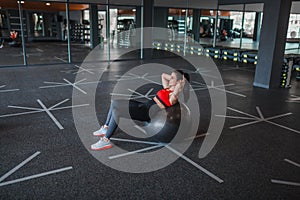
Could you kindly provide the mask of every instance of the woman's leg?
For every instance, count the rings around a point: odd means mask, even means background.
[[[112,117],[112,111],[113,107],[112,109],[112,103],[111,103],[109,111],[107,117],[106,121],[104,125],[107,126],[108,126],[110,121]]]
[[[118,126],[119,116],[120,118],[121,113],[125,113],[125,108],[128,103],[128,101],[126,100],[113,100],[111,104],[109,113],[110,117],[107,121],[106,123],[108,127],[105,137],[109,139],[117,128]]]
[[[110,112],[111,110],[111,117],[108,124],[108,128],[106,134],[106,138],[110,138],[118,126],[119,118],[121,117],[135,120],[144,121],[150,121],[149,112],[150,106],[154,104],[151,102],[143,103],[136,101],[120,100],[114,100],[111,105]]]
[[[98,142],[92,145],[91,144],[91,149],[94,150],[100,150],[107,149],[112,147],[112,144],[111,144],[109,139],[117,127],[117,123],[115,122],[114,111],[114,103],[112,102],[110,106],[110,108],[107,117],[104,127],[105,128],[107,128],[106,132],[102,132],[105,134],[105,137],[101,138],[100,139]],[[102,136],[102,134],[97,134],[98,136]],[[101,127],[100,132],[102,129]]]
[[[129,102],[129,106],[130,118],[134,120],[143,121],[150,121],[149,111],[151,106],[155,104],[157,104],[152,100],[150,100],[144,103],[143,103],[136,101],[133,100]]]
[[[100,129],[93,132],[93,135],[96,136],[101,136],[101,137],[105,135],[109,125],[109,123],[112,117],[112,106],[110,106],[109,113],[108,111],[107,118],[104,125],[103,126],[102,125]]]
[[[129,118],[137,120],[148,121],[150,120],[149,114],[149,110],[153,102],[149,102],[145,104],[135,101],[130,101],[129,104],[129,112],[128,109],[128,101],[126,100],[116,100],[111,103],[111,105],[110,110],[108,116],[107,123],[108,121],[108,128],[106,132],[106,136],[102,138],[96,143],[92,145],[91,144],[91,149],[96,150],[101,150],[111,148],[112,146],[109,139],[111,137],[118,126],[118,122],[120,117]],[[131,114],[128,113],[130,112]]]
[[[108,124],[108,129],[107,129],[105,137],[109,139],[113,134],[115,130],[116,130],[118,126],[116,121],[114,120],[117,119],[117,118],[113,112],[112,115],[112,116]]]

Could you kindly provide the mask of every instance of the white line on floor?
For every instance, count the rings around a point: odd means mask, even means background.
[[[234,119],[238,119],[251,120],[257,120],[254,118],[245,117],[233,116],[219,115],[214,115],[217,117],[221,117]]]
[[[99,83],[102,81],[85,82],[82,82],[86,80],[87,79],[83,79],[73,83],[70,81],[66,79],[62,79],[67,83],[51,82],[43,82],[47,84],[53,84],[51,85],[38,87],[41,89],[49,88],[62,87],[71,86],[79,91],[84,94],[87,94],[84,90],[77,86],[79,85],[83,85]]]
[[[223,183],[224,181],[215,175],[204,168],[193,161],[187,157],[180,153],[178,151],[167,145],[165,147],[167,148],[179,156],[183,159],[185,160],[203,172],[220,183]]]
[[[147,144],[154,145],[161,145],[165,143],[153,142],[142,141],[136,140],[125,139],[119,138],[110,138],[111,140],[116,141],[128,142],[135,143]]]
[[[283,160],[295,166],[300,168],[300,164],[297,163],[288,159],[285,159]]]
[[[51,111],[59,110],[71,108],[76,108],[85,106],[89,106],[89,104],[80,104],[82,105],[68,106],[62,107],[51,109]]]
[[[163,146],[165,145],[155,145],[157,146],[153,146],[137,150],[129,152],[123,153],[124,154],[119,154],[114,156],[110,156],[109,159],[114,159],[126,156],[131,155],[138,153],[139,153],[150,150],[158,148]]]
[[[78,68],[80,69],[78,71],[73,73],[74,74],[80,73],[84,71],[85,71],[91,74],[93,74],[95,73],[90,70],[82,67],[81,67],[77,65],[73,65]]]
[[[231,83],[228,84],[215,86],[213,81],[212,80],[211,85],[207,85],[207,84],[195,81],[192,82],[195,84],[197,84],[192,86],[193,87],[197,87],[194,89],[192,88],[191,91],[203,90],[208,89],[214,89],[225,92],[230,94],[235,95],[242,97],[244,97],[245,99],[246,96],[242,94],[234,92],[224,89],[218,88],[221,87],[225,87],[223,88],[227,87],[236,85],[235,84]]]
[[[261,122],[262,121],[259,120],[255,121],[249,122],[234,126],[230,127],[230,129],[240,128],[241,127],[254,124]]]
[[[65,83],[53,82],[44,81],[45,84],[54,84],[61,85],[65,85]]]
[[[216,87],[213,87],[214,89],[222,91],[230,94],[235,95],[242,97],[244,97],[245,99],[246,96],[242,94],[234,92],[228,90],[224,90]]]
[[[138,94],[137,95],[145,98],[149,100],[151,100],[151,98],[149,98],[149,97],[138,92],[130,89],[127,89],[134,94]]]
[[[271,182],[274,183],[287,185],[294,186],[300,186],[300,183],[286,181],[278,180],[271,179]]]
[[[208,133],[204,133],[206,134],[202,134],[190,137],[183,139],[186,140],[191,140],[199,138],[204,137],[210,134]]]
[[[118,138],[111,138],[111,140],[116,141],[128,142],[154,145],[156,146],[149,147],[131,152],[126,152],[126,153],[113,156],[109,157],[111,159],[124,156],[129,155],[143,151],[156,148],[163,146],[165,147],[174,153],[178,155],[178,156],[191,164],[206,174],[220,183],[224,182],[224,181],[204,168],[199,165],[173,148],[171,147],[166,143],[149,142],[145,141],[133,140]]]
[[[41,152],[38,151],[32,155],[18,165],[5,174],[0,178],[0,182],[1,182],[9,176],[19,169],[27,163],[29,162],[34,158],[40,154]]]
[[[44,50],[37,48],[35,49],[39,52],[44,52]]]
[[[37,101],[42,108],[21,107],[19,106],[9,106],[7,107],[22,109],[33,110],[33,111],[18,113],[2,115],[0,115],[0,118],[16,116],[31,114],[37,113],[46,112],[49,116],[54,122],[61,130],[64,129],[62,126],[50,111],[60,110],[64,109],[81,107],[85,106],[89,106],[89,104],[85,104],[79,105],[70,106],[60,107],[58,108],[56,107],[64,103],[70,99],[66,99],[48,108],[43,104],[41,100],[38,99]]]
[[[19,89],[9,89],[5,90],[0,90],[0,92],[10,92],[19,91]]]
[[[10,105],[7,107],[12,108],[23,109],[28,110],[39,111],[43,111],[43,109],[37,108],[28,107],[14,106],[10,106]]]
[[[66,63],[67,63],[69,62],[65,60],[56,56],[53,57],[55,58]]]
[[[20,113],[11,114],[1,115],[0,118],[8,117],[17,116],[31,114],[43,112],[45,111],[41,110],[39,111],[32,111]]]
[[[73,169],[73,167],[65,167],[67,168],[63,168],[51,171],[38,174],[30,176],[29,176],[22,178],[11,181],[7,181],[7,182],[0,183],[0,187],[3,186],[16,183],[21,182],[32,179],[37,178],[44,176],[45,176],[61,172]]]
[[[266,120],[276,119],[277,118],[284,117],[289,115],[293,115],[292,114],[290,111],[289,113],[285,113],[285,114],[278,115],[271,117],[266,118]]]
[[[78,90],[84,94],[88,94],[86,92],[74,84],[69,81],[65,79],[62,79],[70,85],[74,87],[72,88],[74,88]]]
[[[137,125],[133,126],[142,132],[146,135],[147,135],[147,133],[144,129]]]
[[[300,131],[287,127],[276,123],[270,121],[266,121],[266,122],[280,127],[291,131],[294,132],[299,133],[300,135]]]
[[[256,109],[261,119],[264,119],[264,117],[259,107],[257,106],[256,105]]]
[[[61,130],[65,129],[64,128],[53,115],[42,102],[38,99],[37,101],[44,110],[53,121],[59,128]]]
[[[227,107],[229,110],[234,111],[241,114],[254,118],[258,120],[261,119],[256,116],[243,112],[233,108],[229,107]]]
[[[68,99],[66,99],[50,107],[49,110],[51,110],[60,105],[70,100]]]
[[[232,116],[216,115],[217,117],[221,117],[238,119],[242,119],[255,120],[255,121],[245,123],[230,127],[230,129],[240,128],[241,127],[249,125],[254,124],[261,122],[265,122],[282,128],[298,133],[300,133],[300,131],[296,130],[280,124],[278,124],[268,120],[284,117],[292,114],[291,112],[274,116],[266,118],[263,115],[260,108],[257,105],[256,108],[257,112],[260,117],[257,117],[253,115],[240,111],[239,110],[228,107],[226,108],[228,109],[235,112],[248,116],[252,117],[250,118],[240,117],[236,116]]]
[[[300,103],[300,101],[296,101],[292,100],[289,101],[288,99],[286,102],[291,103]]]

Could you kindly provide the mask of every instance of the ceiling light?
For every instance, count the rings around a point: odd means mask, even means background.
[[[46,6],[50,6],[51,5],[48,1],[46,4]]]
[[[185,8],[184,10],[183,8],[182,12],[186,12]]]
[[[133,12],[136,12],[136,9],[132,9]]]
[[[24,1],[17,1],[18,4],[21,4],[19,3],[24,4]]]

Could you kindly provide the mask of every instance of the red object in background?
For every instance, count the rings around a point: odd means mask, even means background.
[[[227,31],[225,30],[223,30],[222,33],[224,36],[227,36]]]
[[[15,39],[17,38],[18,32],[14,31],[11,31],[10,34],[10,38],[14,40]]]

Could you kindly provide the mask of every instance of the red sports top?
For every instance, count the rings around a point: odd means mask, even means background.
[[[164,89],[162,89],[157,92],[156,97],[165,107],[169,107],[172,106],[172,105],[169,99],[170,93],[174,92],[166,88]]]

